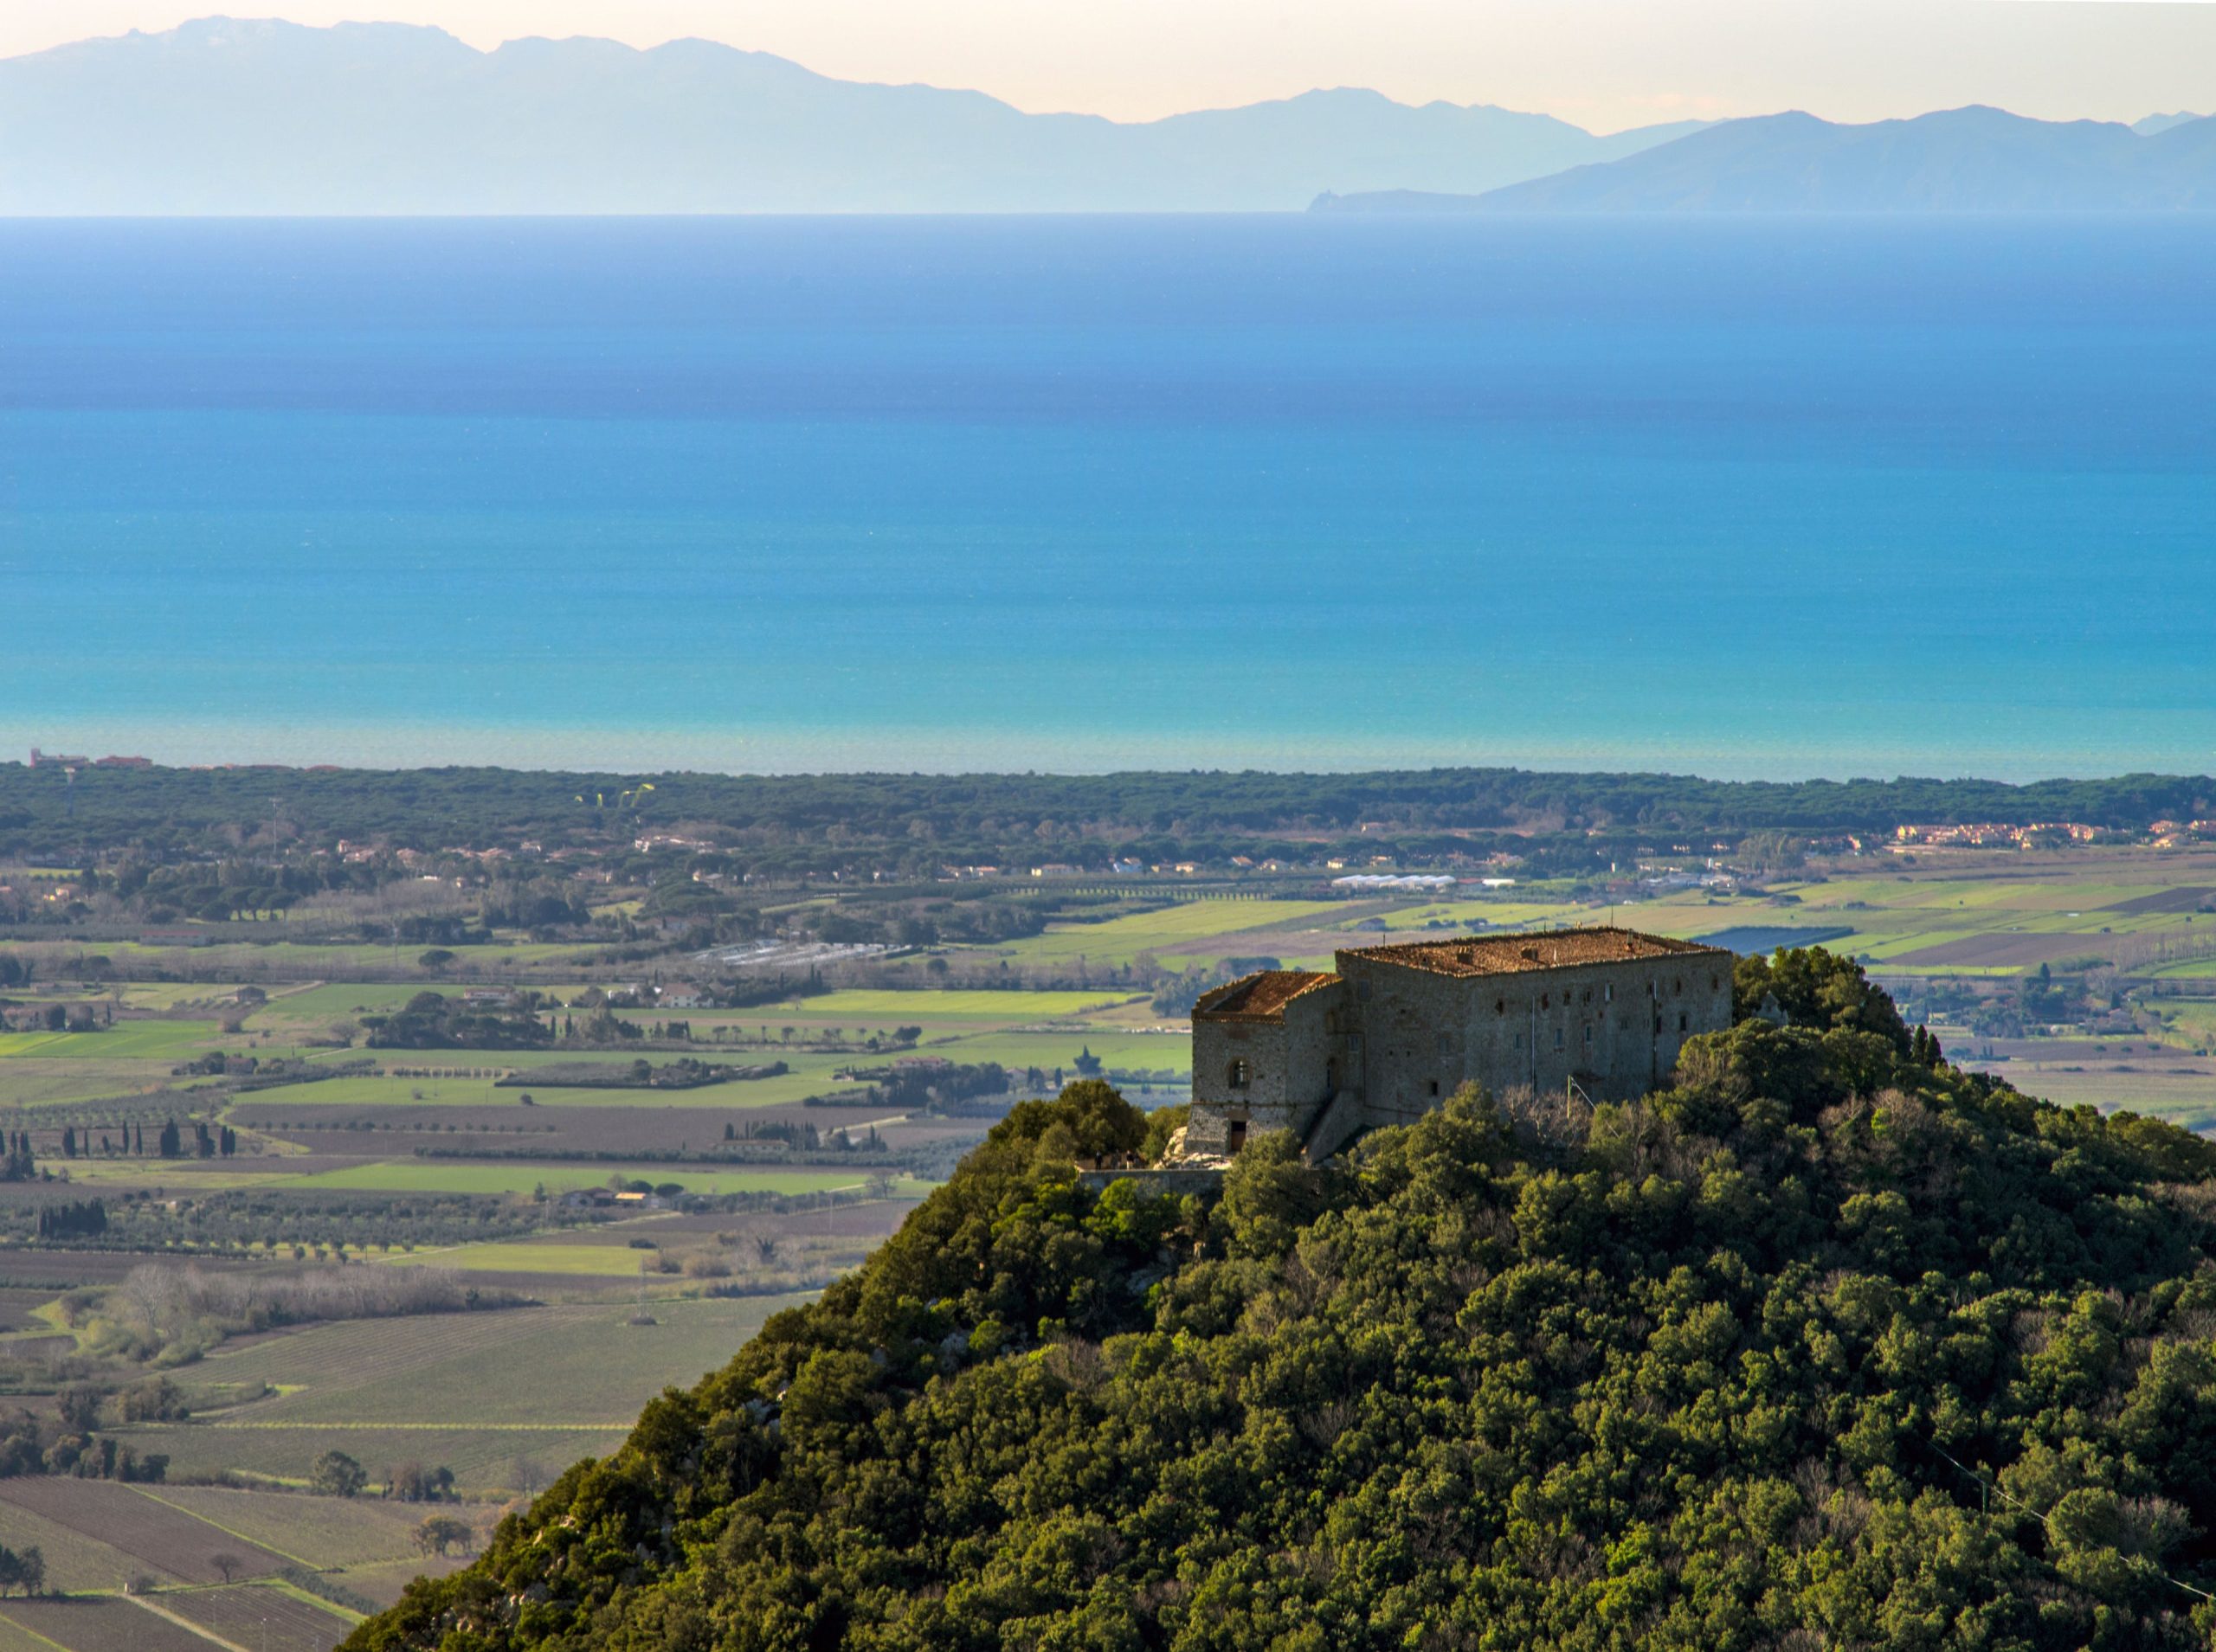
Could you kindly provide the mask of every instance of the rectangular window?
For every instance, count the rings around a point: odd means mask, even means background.
[[[1564,1040],[1562,1030],[1558,1027],[1555,1030],[1554,1041],[1554,1047],[1558,1051],[1564,1047]]]
[[[1584,1029],[1584,1042],[1588,1048],[1593,1044],[1593,1027],[1588,1024]]]

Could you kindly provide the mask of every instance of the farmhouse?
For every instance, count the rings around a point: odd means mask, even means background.
[[[1315,1160],[1330,1155],[1362,1129],[1410,1122],[1470,1082],[1498,1095],[1517,1088],[1560,1092],[1574,1085],[1594,1102],[1629,1099],[1656,1087],[1673,1066],[1685,1039],[1730,1025],[1732,955],[1724,949],[1614,928],[1592,928],[1339,950],[1334,972],[1274,970],[1252,974],[1201,997],[1192,1015],[1193,1104],[1184,1146],[1188,1156],[1234,1155],[1254,1131],[1292,1128]]]

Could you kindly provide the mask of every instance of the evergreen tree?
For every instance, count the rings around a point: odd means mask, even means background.
[[[1098,1081],[1016,1107],[860,1270],[766,1324],[722,1372],[651,1402],[621,1450],[570,1470],[462,1573],[413,1583],[398,1607],[355,1632],[356,1651],[598,1647],[1201,1649],[1220,1652],[1469,1646],[1564,1652],[1804,1646],[2206,1652],[2216,1618],[2216,1144],[2154,1119],[2041,1104],[1990,1077],[1916,1061],[1910,1033],[1847,973],[1804,960],[1755,983],[1791,1016],[1691,1039],[1671,1088],[1578,1117],[1498,1106],[1472,1090],[1316,1167],[1287,1131],[1252,1138],[1213,1195],[1081,1179],[1075,1164],[1137,1150],[1148,1121]]]

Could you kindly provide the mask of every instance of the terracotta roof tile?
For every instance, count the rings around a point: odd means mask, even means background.
[[[1455,976],[1501,974],[1671,956],[1704,955],[1728,959],[1731,955],[1721,948],[1618,928],[1594,927],[1547,932],[1385,945],[1350,950],[1347,955]]]
[[[1338,975],[1326,972],[1277,970],[1261,972],[1244,977],[1201,998],[1195,1006],[1195,1018],[1270,1020],[1281,1019],[1285,1005],[1313,988],[1338,980]]]

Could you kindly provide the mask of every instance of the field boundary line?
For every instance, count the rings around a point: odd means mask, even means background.
[[[155,1503],[170,1508],[266,1552],[276,1555],[311,1571],[320,1572],[323,1568],[302,1557],[248,1536],[208,1517],[197,1511],[176,1503],[149,1490],[142,1484],[134,1484],[132,1488]]]
[[[3,1611],[0,1611],[0,1621],[3,1621],[11,1628],[46,1646],[55,1648],[56,1652],[72,1652],[72,1649],[7,1616]]]
[[[267,1588],[301,1603],[315,1607],[351,1624],[358,1625],[369,1620],[366,1616],[322,1597],[280,1579],[266,1579],[242,1586]]]
[[[230,1652],[248,1652],[248,1649],[227,1639],[177,1613],[155,1604],[151,1599],[138,1595],[126,1593],[119,1597],[174,1625]]]

